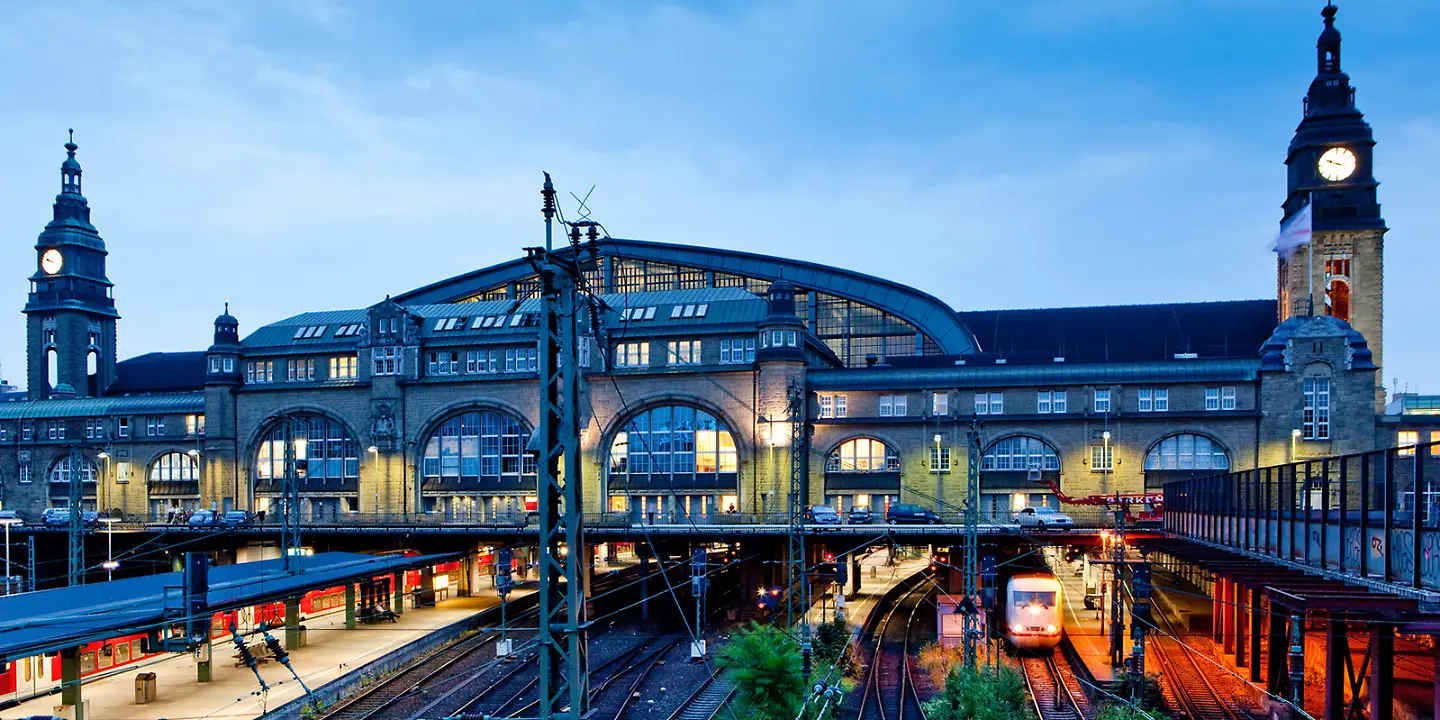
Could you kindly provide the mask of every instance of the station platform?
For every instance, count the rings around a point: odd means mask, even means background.
[[[925,568],[930,562],[923,556],[900,561],[889,566],[889,550],[881,549],[860,560],[862,577],[860,589],[845,602],[845,620],[852,632],[858,633],[874,610],[880,598],[902,580]],[[834,620],[835,614],[834,603],[821,603],[813,604],[808,615],[812,627]]]
[[[1081,563],[1068,563],[1061,560],[1056,564],[1055,573],[1063,588],[1062,597],[1065,634],[1077,657],[1083,662],[1095,682],[1102,684],[1113,682],[1116,678],[1116,669],[1110,664],[1110,644],[1108,626],[1110,621],[1108,597],[1097,603],[1097,609],[1088,609],[1085,605],[1085,584],[1080,569]],[[1128,638],[1128,626],[1123,636]]]
[[[271,689],[262,695],[252,670],[234,660],[232,643],[218,638],[213,642],[213,682],[198,683],[196,663],[190,654],[169,655],[150,662],[126,666],[123,671],[86,680],[81,695],[88,705],[87,718],[149,720],[203,717],[236,720],[251,720],[305,693],[285,667],[273,661],[260,663],[260,673]],[[315,689],[417,639],[499,604],[494,592],[481,588],[476,596],[442,600],[432,607],[407,608],[395,623],[364,624],[346,631],[344,610],[309,616],[302,621],[307,629],[306,645],[291,652],[291,663],[306,685]],[[0,719],[7,720],[50,715],[61,702],[58,693],[32,699],[0,712]],[[157,699],[145,705],[135,705],[135,679],[138,672],[154,672],[157,676]],[[511,600],[535,592],[532,582],[518,586]]]

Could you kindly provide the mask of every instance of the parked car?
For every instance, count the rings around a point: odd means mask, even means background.
[[[1066,529],[1074,527],[1074,522],[1071,517],[1052,508],[1051,507],[1026,507],[1016,513],[1016,523],[1022,527],[1033,527],[1039,529],[1053,528]]]
[[[892,504],[886,512],[886,520],[889,525],[906,524],[927,524],[932,525],[940,523],[940,517],[934,512],[921,506],[912,504]]]
[[[841,519],[837,511],[832,507],[828,505],[815,505],[808,508],[805,513],[805,519],[807,523],[826,525],[841,525]]]
[[[41,514],[41,524],[46,527],[68,527],[71,521],[70,508],[47,508]],[[81,516],[81,522],[86,527],[92,527],[98,522],[99,514],[93,511],[82,511]]]
[[[190,527],[209,527],[217,524],[217,514],[214,510],[200,509],[193,512],[189,515],[186,521],[186,525]]]
[[[872,514],[869,506],[853,506],[848,514],[848,521],[852,524],[870,524],[872,521]]]
[[[224,527],[247,527],[252,524],[253,518],[248,511],[240,510],[232,510],[225,512],[216,519],[218,525]]]

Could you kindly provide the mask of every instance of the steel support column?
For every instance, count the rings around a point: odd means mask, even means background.
[[[1370,705],[1369,720],[1393,720],[1394,666],[1394,646],[1395,632],[1393,624],[1377,623],[1371,627],[1372,638],[1371,647],[1369,689]]]
[[[1280,612],[1272,603],[1268,618],[1266,690],[1271,694],[1283,697],[1287,695],[1286,688],[1288,682],[1286,662],[1288,645],[1288,617]]]
[[[60,650],[61,670],[61,703],[74,709],[70,720],[84,720],[82,692],[82,682],[80,668],[80,647],[73,647]]]
[[[1346,661],[1349,654],[1348,630],[1344,617],[1332,613],[1327,619],[1327,634],[1325,672],[1325,720],[1344,720],[1346,709],[1344,697],[1347,678],[1346,669]]]
[[[348,582],[345,587],[345,626],[347,630],[352,630],[356,629],[356,591],[354,582]]]
[[[300,640],[299,622],[300,604],[300,597],[293,597],[284,599],[284,619],[285,627],[284,646],[286,650],[293,651],[299,648]]]
[[[1249,681],[1259,683],[1262,679],[1262,652],[1263,630],[1262,626],[1265,616],[1261,606],[1262,594],[1260,587],[1256,586],[1249,589]]]
[[[1245,586],[1235,583],[1232,587],[1232,599],[1233,603],[1229,611],[1230,623],[1233,628],[1233,650],[1236,668],[1245,667],[1247,660],[1247,627],[1248,619],[1246,614],[1247,592]]]

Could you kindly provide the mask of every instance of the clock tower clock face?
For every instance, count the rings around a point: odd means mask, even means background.
[[[1342,181],[1351,176],[1356,168],[1357,162],[1356,157],[1353,152],[1346,148],[1340,147],[1332,147],[1324,152],[1320,157],[1317,166],[1318,173],[1325,179],[1334,182]]]
[[[50,275],[55,275],[62,269],[64,262],[63,256],[58,249],[51,248],[45,251],[41,258],[41,267],[44,272]]]

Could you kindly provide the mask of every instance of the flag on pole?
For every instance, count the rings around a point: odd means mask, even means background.
[[[1277,253],[1290,254],[1296,249],[1310,244],[1312,232],[1312,204],[1307,203],[1289,219],[1283,222],[1273,248]]]

